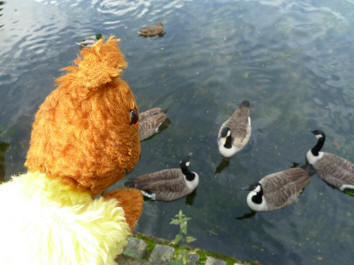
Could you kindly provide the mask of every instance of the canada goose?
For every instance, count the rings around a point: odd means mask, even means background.
[[[247,197],[247,203],[250,208],[254,211],[269,211],[279,209],[289,205],[294,202],[298,195],[305,187],[310,181],[310,177],[306,170],[302,168],[292,168],[274,173],[265,176],[258,182],[248,187],[249,192],[250,191]]]
[[[163,24],[160,22],[157,23],[157,24],[153,26],[149,26],[141,28],[138,33],[139,33],[139,35],[146,37],[152,37],[157,35],[162,36],[164,34],[163,31]]]
[[[83,40],[75,43],[81,47],[79,48],[90,47],[95,43],[95,42],[103,37],[103,35],[101,34],[96,34],[95,36],[91,36],[86,38]]]
[[[308,163],[312,165],[315,169],[317,173],[324,181],[338,189],[344,191],[347,189],[354,189],[354,164],[347,160],[334,154],[320,151],[324,144],[326,137],[323,131],[319,130],[314,130],[312,132],[318,140],[315,146],[307,152],[306,157]]]
[[[251,127],[250,108],[250,104],[248,100],[244,100],[239,106],[229,119],[226,120],[222,125],[219,130],[218,137],[218,141],[219,151],[222,156],[227,157],[231,157],[237,152],[241,150],[245,147],[249,140],[251,135]]]
[[[160,126],[164,123],[167,118],[166,111],[167,113],[167,109],[157,108],[153,108],[141,113],[140,112],[139,131],[140,141],[142,141],[146,139],[159,132]]]
[[[191,193],[195,190],[199,183],[199,177],[197,173],[190,170],[190,161],[188,157],[180,162],[180,168],[167,169],[148,174],[142,175],[132,180],[125,183],[125,186],[139,189],[145,197],[147,197],[153,200],[170,201],[178,199]]]

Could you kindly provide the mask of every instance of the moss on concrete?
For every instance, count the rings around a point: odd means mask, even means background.
[[[187,245],[175,244],[171,241],[164,239],[145,235],[140,233],[136,233],[132,236],[141,239],[145,241],[147,245],[146,253],[144,257],[145,260],[149,260],[148,259],[156,244],[167,245],[175,249],[174,259],[176,259],[181,250],[186,249],[188,250],[190,254],[196,253],[199,254],[200,258],[197,265],[201,265],[205,264],[207,257],[210,256],[227,262],[227,265],[232,265],[236,263],[242,264],[253,265],[260,265],[259,261],[241,261],[233,257],[229,257],[222,254],[203,250],[197,248],[193,248]]]

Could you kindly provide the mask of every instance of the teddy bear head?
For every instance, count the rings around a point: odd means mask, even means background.
[[[119,40],[111,37],[105,42],[101,39],[90,48],[85,48],[80,52],[80,56],[74,61],[75,65],[63,68],[68,72],[56,80],[57,86],[44,101],[36,114],[32,129],[30,145],[25,164],[29,171],[38,171],[51,177],[60,178],[64,182],[79,190],[88,191],[94,196],[125,176],[126,172],[131,171],[139,159],[140,151],[140,143],[138,133],[138,110],[135,99],[127,83],[121,79],[122,71],[127,65],[123,55],[118,46]]]

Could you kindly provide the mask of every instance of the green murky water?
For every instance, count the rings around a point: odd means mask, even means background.
[[[200,174],[201,182],[191,205],[183,199],[172,203],[146,202],[137,230],[141,232],[172,239],[177,232],[168,222],[180,209],[192,219],[188,225],[190,234],[198,239],[192,245],[249,260],[258,260],[263,264],[352,264],[354,257],[354,217],[353,198],[335,190],[324,183],[315,175],[296,203],[282,210],[238,219],[249,212],[245,200],[247,194],[239,189],[269,173],[290,167],[293,161],[303,162],[307,151],[316,141],[310,131],[314,129],[324,129],[328,138],[325,149],[354,161],[354,1],[288,1],[284,0],[242,1],[190,1],[174,0],[144,1],[140,0],[128,1],[98,0],[86,1],[45,0],[29,1],[11,0],[0,3],[0,177],[8,179],[11,175],[26,170],[23,166],[28,145],[33,117],[38,106],[54,87],[54,79],[61,74],[60,69],[71,64],[80,49],[74,44],[85,37],[99,33],[106,35],[114,34],[122,39],[121,47],[129,64],[124,76],[136,96],[141,111],[156,106],[168,107],[171,123],[162,133],[143,143],[140,162],[127,178],[169,167],[177,167],[179,159],[192,152],[192,168]],[[247,148],[230,160],[229,164],[219,165],[222,160],[217,150],[216,135],[220,125],[243,99],[249,99],[252,109],[253,135]],[[166,35],[147,39],[137,36],[138,28],[158,22],[164,22]],[[221,172],[215,176],[216,169]]]

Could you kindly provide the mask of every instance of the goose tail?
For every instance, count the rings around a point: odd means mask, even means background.
[[[129,180],[125,182],[124,185],[126,187],[134,188],[135,187],[134,180]]]
[[[310,164],[306,163],[306,164],[301,166],[301,168],[302,168],[310,175],[308,176],[313,176],[316,172],[315,168]]]
[[[296,162],[293,162],[292,166],[290,167],[292,168],[296,168],[298,167],[304,169],[309,175],[310,176],[314,175],[316,172],[315,168],[310,164],[308,163],[304,164],[300,166],[300,164]]]
[[[161,111],[164,113],[167,113],[168,111],[168,107],[164,107],[162,109],[161,107]]]

